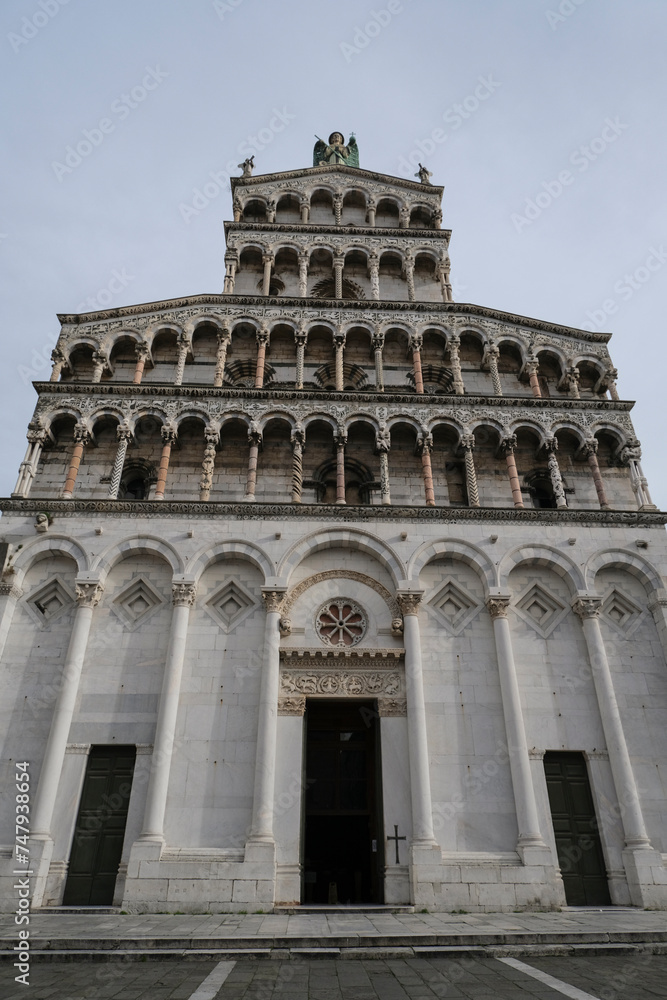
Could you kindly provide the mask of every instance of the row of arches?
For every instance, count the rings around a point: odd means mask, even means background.
[[[270,249],[260,243],[245,241],[226,252],[225,294],[282,296],[324,299],[451,302],[448,257],[442,256],[433,248],[416,247],[410,254],[397,248],[370,250],[365,247],[352,246],[342,250],[326,245],[312,247],[307,250],[288,245]]]
[[[16,493],[36,497],[201,500],[325,503],[359,505],[388,504],[475,507],[558,507],[634,509],[643,503],[635,490],[634,453],[619,428],[599,426],[586,433],[574,424],[561,423],[549,429],[517,420],[509,428],[484,418],[464,425],[446,418],[435,418],[423,427],[411,414],[392,414],[382,424],[372,417],[353,413],[340,423],[330,414],[316,411],[299,421],[288,413],[272,412],[255,421],[242,411],[230,411],[212,421],[207,413],[187,408],[171,419],[157,409],[136,412],[130,417],[106,407],[84,421],[70,411],[53,412],[43,427],[40,447],[24,465]]]
[[[335,225],[388,228],[439,229],[442,222],[441,208],[432,201],[406,196],[402,198],[397,194],[374,193],[362,188],[350,188],[344,192],[327,185],[321,185],[305,192],[287,188],[261,195],[250,188],[236,190],[234,196],[234,221],[254,224],[315,225]]]
[[[205,316],[188,330],[173,324],[157,325],[144,335],[130,329],[116,332],[101,344],[85,335],[59,347],[55,354],[52,381],[148,381],[177,384],[212,384],[247,387],[336,388],[335,380],[317,379],[317,368],[335,362],[338,349],[345,363],[362,368],[363,381],[348,381],[340,389],[373,388],[377,390],[418,391],[415,380],[415,351],[419,354],[419,367],[433,366],[432,379],[425,382],[426,391],[459,391],[471,394],[605,397],[618,398],[615,385],[616,373],[606,358],[578,351],[568,356],[560,345],[532,345],[511,332],[492,339],[480,328],[463,328],[460,333],[429,324],[415,330],[403,323],[372,324],[352,321],[341,326],[320,319],[302,323],[283,319],[264,324],[246,315],[228,322]],[[264,365],[261,384],[257,384],[257,358],[262,347]],[[460,388],[455,387],[454,373],[461,369]],[[299,386],[298,367],[306,366]],[[451,377],[443,382],[445,367],[451,371]]]
[[[20,588],[29,569],[43,559],[61,556],[74,561],[77,574],[88,580],[94,578],[103,584],[109,572],[125,559],[142,555],[153,556],[165,562],[176,580],[186,579],[196,585],[202,573],[210,566],[226,558],[247,561],[260,572],[264,585],[290,587],[299,579],[298,570],[303,561],[318,554],[339,550],[362,554],[377,562],[393,588],[418,587],[423,570],[436,560],[444,558],[460,561],[474,570],[483,586],[486,597],[508,592],[510,573],[522,566],[550,570],[565,581],[573,598],[584,592],[594,592],[598,574],[613,569],[627,572],[646,589],[648,596],[662,597],[664,584],[660,573],[645,556],[621,545],[597,549],[578,562],[558,546],[537,542],[506,546],[498,560],[493,561],[480,544],[456,537],[430,538],[403,558],[391,544],[366,529],[347,526],[322,528],[308,533],[276,554],[266,547],[246,539],[234,538],[205,544],[186,558],[176,545],[164,538],[141,532],[112,543],[95,552],[89,551],[81,540],[59,532],[27,539],[13,562],[16,587]]]

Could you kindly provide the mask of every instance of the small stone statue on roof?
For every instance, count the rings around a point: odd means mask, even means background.
[[[254,155],[253,155],[237,165],[239,169],[243,170],[242,177],[248,177],[252,176],[252,172],[254,168]]]
[[[341,164],[353,167],[359,167],[359,152],[354,133],[351,134],[346,146],[343,134],[339,132],[333,132],[329,137],[328,144],[318,137],[313,152],[313,166],[325,164]]]
[[[430,178],[433,174],[429,170],[420,163],[418,163],[419,169],[414,176],[419,178],[420,182],[423,184],[430,184]]]

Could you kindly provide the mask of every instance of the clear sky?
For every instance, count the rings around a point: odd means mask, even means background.
[[[662,0],[255,0],[5,0],[0,7],[3,184],[0,235],[2,269],[1,496],[10,495],[25,448],[25,433],[36,399],[30,380],[49,376],[48,357],[60,327],[55,314],[223,291],[223,221],[233,214],[226,174],[256,143],[256,174],[310,165],[315,132],[326,137],[334,129],[357,134],[361,166],[401,177],[418,158],[445,187],[443,226],[453,229],[451,249],[454,298],[556,322],[614,332],[610,347],[622,398],[638,400],[633,416],[655,502],[667,509],[663,414],[667,389],[667,352],[661,317],[667,274],[667,217],[665,191],[667,76],[667,2]]]

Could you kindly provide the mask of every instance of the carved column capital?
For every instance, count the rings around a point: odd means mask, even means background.
[[[582,455],[587,458],[591,455],[597,455],[598,447],[598,441],[594,437],[583,442],[580,449]]]
[[[150,349],[148,345],[144,342],[140,342],[135,344],[135,353],[138,360],[145,362],[149,360],[150,356]]]
[[[131,442],[133,439],[133,433],[132,428],[128,425],[123,423],[118,425],[116,429],[116,436],[118,441],[124,441]]]
[[[497,596],[487,599],[486,606],[492,620],[501,619],[507,619],[508,615],[507,613],[510,602],[509,597]]]
[[[88,445],[91,440],[91,435],[88,429],[83,424],[76,424],[73,430],[73,440],[78,444]]]
[[[177,438],[177,432],[176,428],[168,425],[163,425],[161,428],[161,436],[164,445],[173,445]]]
[[[376,451],[379,453],[389,453],[391,446],[390,433],[385,424],[378,429],[376,436]]]
[[[338,328],[333,335],[334,344],[336,348],[344,348],[346,341],[346,332]]]
[[[399,606],[404,616],[409,615],[418,615],[419,607],[423,597],[423,592],[417,591],[398,591],[396,595]]]
[[[512,453],[517,446],[517,436],[513,434],[509,434],[502,438],[500,445],[500,449],[506,453]]]
[[[372,333],[371,340],[372,350],[382,350],[384,346],[385,336],[385,332],[377,329]]]
[[[262,327],[256,331],[256,339],[258,346],[268,347],[270,338],[270,330],[266,327]]]
[[[544,443],[544,447],[546,452],[555,454],[558,450],[558,441],[555,436],[551,436],[546,439]]]
[[[461,449],[465,451],[470,451],[474,450],[475,444],[475,440],[474,435],[471,431],[470,433],[465,433],[461,435],[460,444]]]
[[[174,607],[193,607],[196,596],[196,587],[193,583],[178,582],[172,584],[172,603]]]
[[[219,346],[226,345],[228,346],[231,339],[231,330],[227,327],[223,327],[223,329],[217,331],[217,341]]]
[[[297,425],[291,432],[290,439],[293,446],[297,446],[303,448],[305,444],[305,430],[302,425]]]
[[[602,606],[602,598],[595,596],[583,596],[577,598],[572,601],[572,610],[583,621],[587,619],[599,618]]]
[[[218,446],[220,439],[220,431],[212,426],[207,426],[204,430],[204,437],[207,444],[208,445]]]
[[[78,606],[92,609],[97,606],[101,598],[104,587],[98,582],[76,582],[75,587],[76,599]]]
[[[276,612],[280,613],[286,592],[286,588],[272,588],[268,587],[262,589],[261,593],[266,613]]]
[[[431,433],[422,433],[417,440],[417,450],[419,454],[428,453],[432,450],[433,444],[433,439]]]
[[[409,337],[410,348],[413,352],[417,351],[421,351],[423,344],[423,335],[420,333],[412,333]]]

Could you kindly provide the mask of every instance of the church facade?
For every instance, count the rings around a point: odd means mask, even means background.
[[[414,182],[364,170],[355,140],[334,133],[315,147],[313,167],[255,176],[251,161],[233,182],[233,221],[227,222],[224,292],[62,317],[51,381],[35,383],[38,399],[16,488],[2,508],[0,613],[3,773],[0,868],[2,909],[15,911],[16,871],[29,873],[32,907],[116,906],[131,912],[223,912],[343,904],[407,905],[441,911],[548,909],[570,904],[667,908],[667,612],[665,520],[650,499],[627,401],[620,399],[606,335],[452,301],[448,230],[442,228],[442,195],[424,167]],[[13,785],[28,786],[29,810],[14,811]]]

